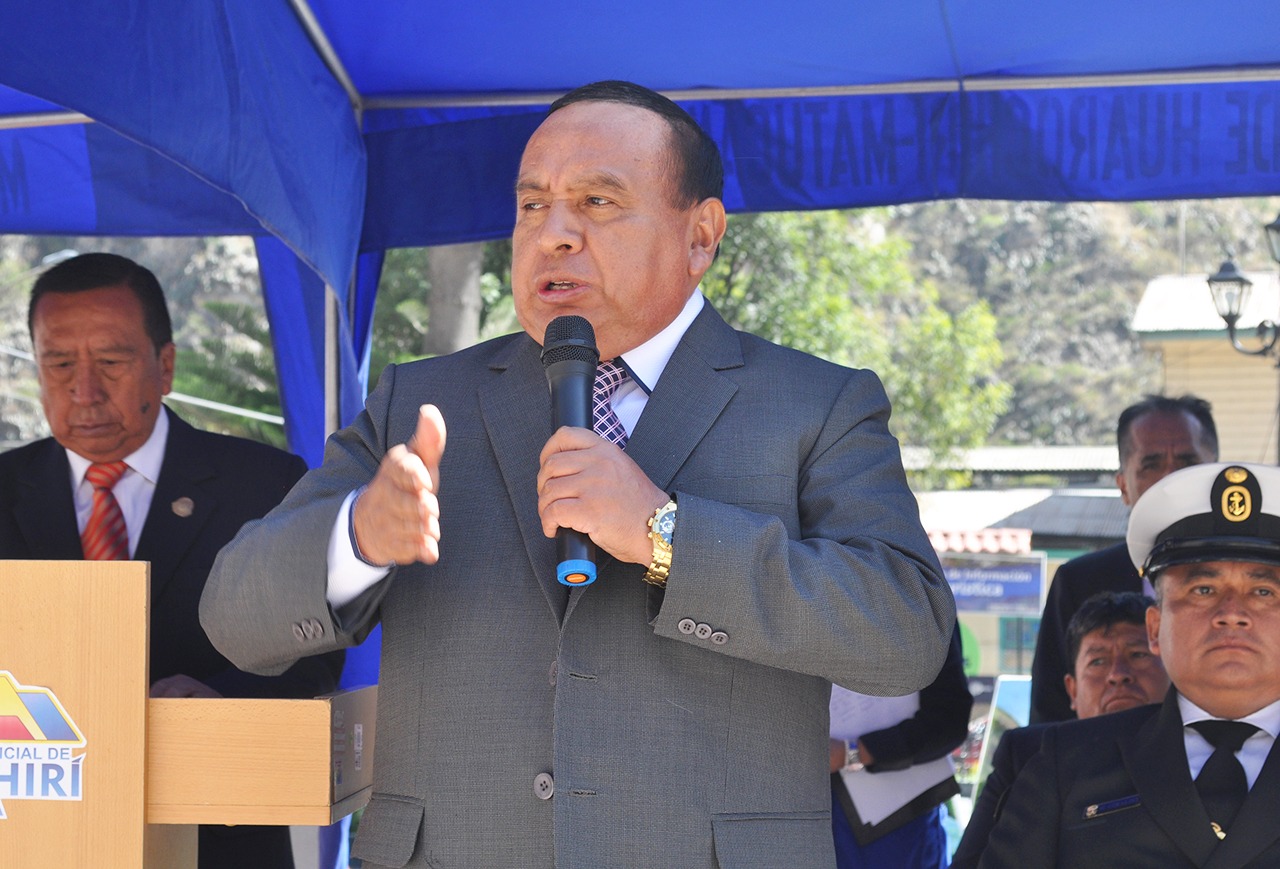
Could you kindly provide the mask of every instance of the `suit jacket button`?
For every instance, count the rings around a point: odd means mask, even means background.
[[[312,630],[311,636],[314,638],[319,638],[324,636],[324,624],[317,619],[311,619],[309,625]]]
[[[553,777],[548,773],[543,772],[537,775],[534,780],[534,792],[538,799],[545,800],[551,799],[554,794],[555,788]]]
[[[722,631],[715,631],[710,636],[710,640],[713,644],[720,645],[726,644],[728,640],[728,634]]]
[[[705,623],[698,623],[695,628],[694,635],[700,639],[708,639],[713,633],[711,626]]]
[[[296,639],[301,642],[305,642],[306,638],[306,634],[302,624],[300,623],[294,623],[292,626],[292,631]]]
[[[550,667],[549,678],[550,685],[555,686],[557,681],[558,664],[558,660],[553,660]]]
[[[696,623],[691,618],[685,618],[678,621],[677,628],[680,633],[688,635],[693,634],[696,628]]]

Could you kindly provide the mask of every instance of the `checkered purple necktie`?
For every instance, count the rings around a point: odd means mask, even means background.
[[[593,388],[593,429],[597,435],[625,449],[628,437],[626,430],[611,406],[610,399],[617,389],[628,377],[626,370],[610,361],[599,364]]]

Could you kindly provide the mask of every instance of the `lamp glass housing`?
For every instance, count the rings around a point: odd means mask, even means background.
[[[1276,219],[1264,226],[1271,257],[1275,262],[1280,263],[1280,214]]]
[[[1231,324],[1238,319],[1248,300],[1252,282],[1238,271],[1234,263],[1229,260],[1222,264],[1218,272],[1211,276],[1207,280],[1218,314],[1225,321]]]

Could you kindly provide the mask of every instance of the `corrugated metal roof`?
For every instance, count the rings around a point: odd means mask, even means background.
[[[1010,515],[1046,499],[1055,491],[1046,487],[1004,490],[965,490],[926,492],[916,494],[925,531],[936,531],[977,530],[993,526]]]
[[[1069,491],[1060,490],[1044,500],[1013,513],[996,523],[996,527],[1032,528],[1034,534],[1061,537],[1085,537],[1123,539],[1126,533],[1130,509],[1124,504],[1117,491],[1110,493],[1112,497],[1083,497]]]
[[[1159,276],[1148,283],[1132,320],[1132,330],[1139,335],[1170,332],[1200,332],[1219,335],[1226,334],[1226,326],[1214,307],[1205,274]],[[1251,292],[1237,325],[1237,332],[1251,331],[1263,320],[1280,320],[1280,280],[1274,272],[1249,272],[1244,274],[1252,283]]]
[[[917,496],[925,529],[932,534],[944,534],[992,528],[1029,529],[1036,535],[1075,538],[1124,539],[1129,512],[1116,489],[1036,489],[940,491],[921,493]]]

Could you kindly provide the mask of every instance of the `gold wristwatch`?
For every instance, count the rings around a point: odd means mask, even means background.
[[[674,497],[665,504],[658,508],[648,522],[649,531],[648,535],[652,542],[652,550],[651,563],[643,578],[646,582],[659,587],[666,587],[672,561],[672,542],[676,517],[677,505]]]

